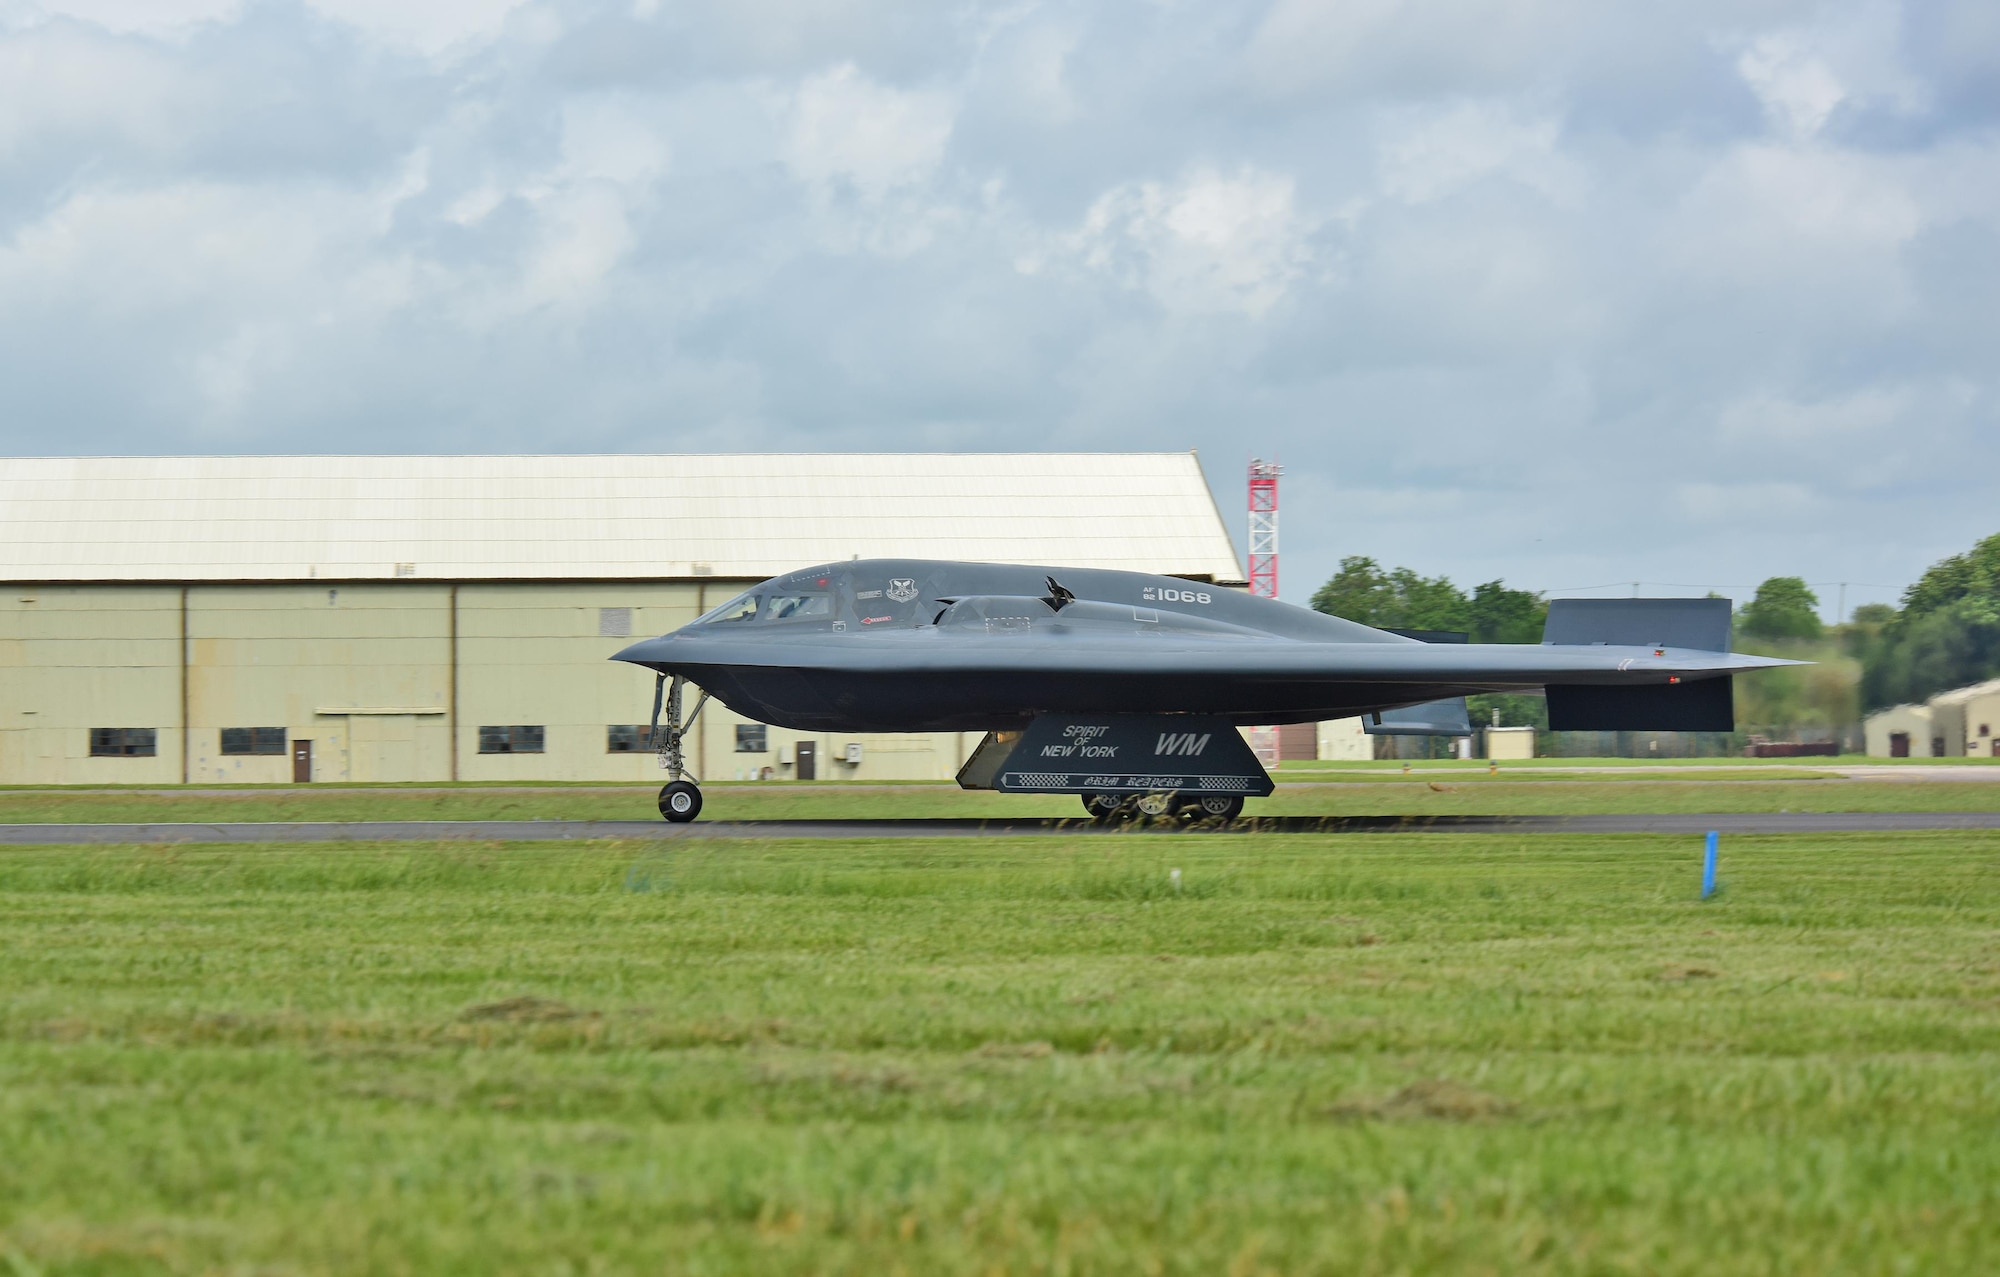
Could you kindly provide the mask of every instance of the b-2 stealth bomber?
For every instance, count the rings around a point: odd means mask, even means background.
[[[806,732],[986,732],[957,778],[967,788],[1080,794],[1090,814],[1232,818],[1274,786],[1236,727],[1311,722],[1362,715],[1370,731],[1465,732],[1462,696],[1485,692],[1546,694],[1552,729],[1732,731],[1732,675],[1791,662],[1728,652],[1731,604],[1723,599],[1554,600],[1541,644],[1430,643],[1203,582],[1126,571],[912,560],[856,560],[790,572],[752,588],[672,633],[632,644],[613,657],[656,671],[652,734],[669,774],[659,808],[673,822],[697,816],[702,794],[684,766],[683,737],[711,695],[745,718]],[[691,711],[682,713],[688,686],[701,692]]]

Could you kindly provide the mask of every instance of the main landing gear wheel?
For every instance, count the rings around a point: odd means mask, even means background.
[[[1082,794],[1083,805],[1092,819],[1098,823],[1109,823],[1128,814],[1126,795],[1098,792]]]
[[[698,816],[702,806],[702,794],[694,783],[684,780],[676,780],[665,785],[659,793],[658,806],[662,816],[670,822],[679,823],[691,822]]]
[[[1092,819],[1100,824],[1126,820],[1154,820],[1172,817],[1188,822],[1204,820],[1232,821],[1241,815],[1245,804],[1244,796],[1236,794],[1151,793],[1135,797],[1112,793],[1095,792],[1082,795],[1083,804]]]
[[[1194,798],[1185,798],[1180,810],[1187,817],[1193,819],[1213,819],[1227,822],[1235,819],[1241,814],[1245,801],[1243,796],[1232,794],[1209,794]]]

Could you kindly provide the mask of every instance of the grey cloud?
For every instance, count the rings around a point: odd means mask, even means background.
[[[0,423],[14,451],[804,448],[1199,448],[1227,507],[1251,452],[1287,461],[1286,593],[1302,597],[1344,552],[1543,588],[1635,579],[1732,588],[1777,572],[1895,584],[1991,527],[2000,277],[2000,144],[1994,121],[2000,29],[1982,3],[1598,5],[1575,0],[1162,5],[1131,0],[962,6],[549,0],[436,8],[419,31],[345,0],[193,6],[147,25],[91,0],[13,0],[0,9]]]

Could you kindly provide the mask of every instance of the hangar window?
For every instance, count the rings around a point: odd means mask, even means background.
[[[738,724],[735,728],[735,752],[744,753],[768,753],[768,736],[767,727],[762,724]]]
[[[538,725],[511,725],[507,726],[480,726],[479,731],[479,753],[486,754],[544,753],[545,727]]]
[[[284,755],[287,751],[287,730],[282,727],[260,727],[256,728],[226,728],[221,730],[221,753],[226,756],[239,755]]]
[[[775,595],[769,600],[765,620],[800,620],[812,618],[823,618],[831,615],[831,597],[825,594]]]
[[[652,748],[649,740],[651,729],[646,725],[612,725],[607,727],[607,753],[646,752]]]
[[[156,728],[91,728],[90,733],[90,756],[95,757],[151,757],[156,755]]]

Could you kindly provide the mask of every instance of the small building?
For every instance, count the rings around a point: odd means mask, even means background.
[[[1535,755],[1535,730],[1532,726],[1504,727],[1493,726],[1484,729],[1487,758],[1491,760],[1509,760],[1532,759]]]
[[[1867,716],[1864,727],[1868,755],[1882,757],[2000,757],[2000,678],[1936,694],[1923,705],[1897,705]]]
[[[0,459],[0,784],[346,781],[646,780],[659,776],[646,739],[653,675],[606,659],[636,637],[672,631],[752,584],[804,565],[852,558],[907,557],[1127,569],[1241,587],[1246,579],[1225,524],[1193,453],[64,458]],[[948,778],[962,763],[976,735],[803,734],[747,721],[711,701],[689,745],[700,778]]]
[[[1928,705],[1902,704],[1885,709],[1868,716],[1864,723],[1865,750],[1869,756],[1898,758],[1917,757],[1933,757],[1932,712]]]
[[[1321,760],[1352,761],[1373,760],[1375,738],[1365,734],[1363,716],[1313,723],[1316,747],[1315,756]]]
[[[1927,703],[1931,713],[1932,757],[2000,756],[1995,734],[2000,731],[2000,680],[1990,680],[1933,696]]]

